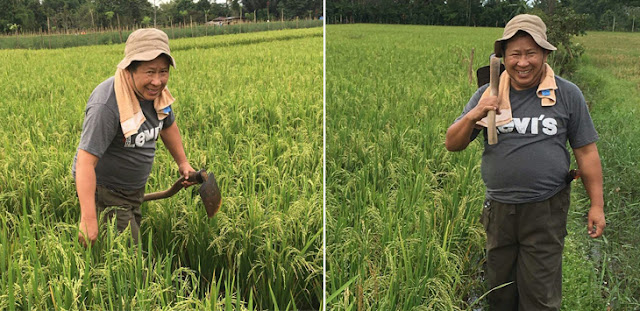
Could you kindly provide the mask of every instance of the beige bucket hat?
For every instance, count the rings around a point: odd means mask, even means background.
[[[171,65],[176,69],[175,61],[170,54],[169,41],[167,34],[158,29],[152,28],[143,28],[135,31],[128,36],[125,46],[125,56],[117,67],[124,70],[129,66],[132,61],[148,61],[153,60],[161,54],[165,54],[169,57]]]
[[[546,26],[540,17],[535,15],[521,14],[512,18],[506,25],[503,33],[503,37],[495,41],[494,48],[494,52],[497,57],[502,57],[503,42],[508,40],[516,34],[520,30],[527,32],[534,40],[538,45],[544,49],[552,51],[556,50],[556,47],[551,44],[547,41]]]

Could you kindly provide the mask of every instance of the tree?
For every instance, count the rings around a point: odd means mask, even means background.
[[[108,11],[103,14],[107,17],[107,19],[109,22],[111,27],[113,27],[112,22],[111,22],[115,13],[112,11]]]
[[[145,16],[142,21],[141,23],[144,27],[148,27],[150,24],[152,20],[151,17],[147,16]]]

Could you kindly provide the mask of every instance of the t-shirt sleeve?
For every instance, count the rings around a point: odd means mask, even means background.
[[[165,129],[171,126],[175,121],[175,115],[171,106],[168,107],[170,110],[167,117],[163,120],[163,124],[162,129]]]
[[[569,101],[570,105],[570,116],[567,135],[570,144],[573,149],[579,148],[597,141],[599,137],[596,131],[587,106],[584,96],[577,86],[571,85],[576,89],[572,89],[569,93],[570,97]]]
[[[461,115],[456,118],[454,122],[456,122],[463,118],[465,115],[477,105],[484,92],[489,86],[489,84],[486,84],[478,89],[470,99],[466,105],[465,106]],[[470,140],[473,141],[477,137],[481,130],[479,129],[474,128],[471,134]]]
[[[99,158],[104,154],[116,135],[119,127],[119,118],[117,114],[105,104],[88,104],[85,113],[85,117],[83,123],[83,128],[78,148],[86,151]]]

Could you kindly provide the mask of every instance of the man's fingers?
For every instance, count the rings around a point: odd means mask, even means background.
[[[86,247],[86,242],[85,244],[84,238],[82,232],[79,232],[78,237],[78,239],[79,243],[85,247]]]
[[[85,239],[85,232],[81,231],[80,231],[78,235],[78,239],[80,244],[84,246],[86,248],[88,246]]]
[[[605,223],[601,221],[596,221],[589,219],[588,222],[588,233],[592,238],[596,238],[601,236],[603,233],[606,223]]]

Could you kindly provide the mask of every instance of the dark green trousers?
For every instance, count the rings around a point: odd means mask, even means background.
[[[141,206],[144,196],[144,188],[136,190],[130,190],[107,187],[99,185],[96,188],[95,198],[96,206],[96,211],[98,215],[104,212],[103,221],[106,222],[115,217],[118,231],[122,233],[129,225],[134,243],[138,245],[138,238],[140,233],[141,215]]]
[[[491,200],[485,202],[481,221],[487,233],[487,278],[492,289],[506,283],[513,282],[512,284],[491,292],[488,297],[491,311],[527,311],[560,310],[562,295],[562,254],[566,229],[567,215],[570,203],[570,185],[549,199],[541,202],[522,204],[506,204]]]

